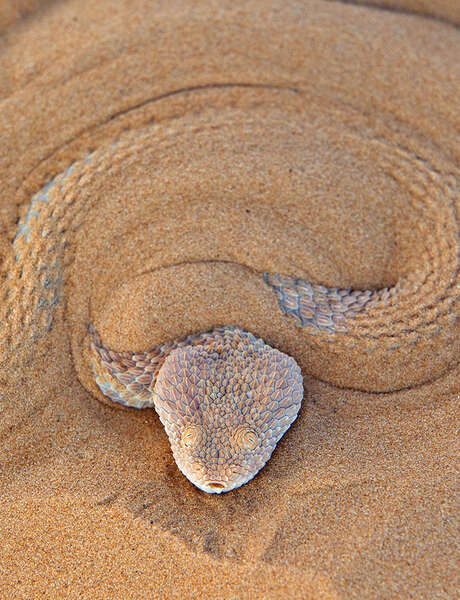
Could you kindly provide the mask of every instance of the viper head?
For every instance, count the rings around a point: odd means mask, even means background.
[[[303,396],[302,375],[295,360],[244,331],[229,329],[218,339],[201,345],[181,347],[170,353],[159,372],[154,392],[155,407],[168,435],[174,457],[179,468],[194,485],[210,494],[229,491],[240,486],[253,478],[269,459],[279,440],[297,416]]]

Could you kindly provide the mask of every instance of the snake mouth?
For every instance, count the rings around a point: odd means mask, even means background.
[[[216,481],[210,481],[205,483],[205,485],[212,490],[217,491],[225,489],[225,487],[226,487],[224,483]]]

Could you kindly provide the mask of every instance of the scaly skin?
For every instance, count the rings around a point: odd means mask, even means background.
[[[232,327],[221,327],[205,333],[189,336],[179,341],[158,347],[149,352],[115,352],[105,347],[92,327],[92,366],[97,384],[104,395],[124,405],[138,408],[155,407],[168,435],[175,460],[179,468],[188,479],[199,488],[208,493],[226,492],[242,485],[254,477],[270,457],[278,441],[296,418],[303,396],[302,375],[294,359],[269,346],[248,332]]]
[[[104,395],[119,403],[138,408],[154,407],[165,425],[178,466],[195,484],[209,492],[227,491],[251,479],[268,459],[278,440],[296,417],[302,395],[300,373],[294,361],[248,333],[225,326],[160,346],[149,352],[116,352],[104,347],[94,330],[92,336],[93,368],[97,384]],[[410,349],[399,357],[401,373],[407,361],[424,359],[426,363],[438,359],[427,341],[442,339],[453,347],[458,338],[459,258],[458,194],[454,174],[443,173],[403,148],[394,148],[384,140],[373,138],[367,142],[385,156],[389,175],[405,186],[408,180],[415,182],[410,189],[408,207],[422,242],[417,262],[401,274],[393,287],[376,290],[356,290],[322,286],[297,278],[294,274],[259,273],[260,277],[278,298],[280,309],[316,340],[335,347],[337,360],[346,361],[350,351],[357,349],[364,362],[375,350],[391,362],[393,352]],[[131,141],[127,139],[113,147],[101,148],[69,166],[35,194],[24,210],[12,242],[12,252],[5,264],[7,277],[1,290],[0,329],[1,354],[4,361],[14,361],[17,349],[32,348],[35,342],[53,328],[57,308],[63,301],[68,261],[74,234],[83,224],[88,213],[97,202],[97,194],[85,194],[93,179],[124,168],[131,151]],[[145,144],[157,143],[153,133],[145,135]],[[252,397],[247,396],[246,385],[255,393]]]

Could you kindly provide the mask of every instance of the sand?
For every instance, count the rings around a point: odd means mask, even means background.
[[[459,142],[459,4],[453,1],[361,2],[309,1],[97,2],[9,2],[1,3],[0,204],[0,431],[0,599],[62,598],[367,599],[456,597],[457,572],[456,417],[460,395],[458,355],[458,223],[448,215],[459,215]],[[207,495],[190,484],[176,468],[165,432],[155,412],[121,409],[99,402],[87,358],[87,323],[94,321],[107,344],[117,349],[141,350],[217,324],[240,325],[296,358],[304,375],[305,396],[298,419],[282,439],[267,466],[250,483],[228,494]],[[434,328],[422,343],[369,350],[316,340],[282,313],[272,292],[258,276],[258,271],[289,272],[324,285],[363,288],[391,287],[426,252],[434,252],[440,278],[449,276],[456,294],[445,335]],[[51,246],[43,229],[34,227],[37,192],[73,164],[75,169],[52,191],[63,200],[48,216],[60,234]],[[453,274],[442,267],[451,256],[457,266]]]

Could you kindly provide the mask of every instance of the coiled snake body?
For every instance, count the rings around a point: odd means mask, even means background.
[[[236,488],[251,479],[268,460],[278,441],[296,418],[303,396],[302,378],[299,366],[294,359],[273,348],[249,332],[237,327],[218,327],[163,344],[147,352],[118,352],[105,346],[94,327],[90,325],[91,366],[97,386],[105,397],[129,407],[156,409],[169,437],[174,456],[180,469],[196,486],[207,492],[219,493]],[[309,334],[327,342],[346,342],[351,349],[363,342],[363,352],[372,352],[383,345],[388,353],[403,345],[414,345],[443,331],[453,331],[457,317],[452,308],[458,297],[458,237],[455,216],[445,221],[453,234],[439,237],[439,249],[431,248],[419,271],[400,278],[393,287],[377,290],[352,290],[317,285],[291,275],[260,273],[260,278],[277,297],[280,309]],[[54,310],[61,297],[65,251],[70,236],[84,216],[76,191],[89,165],[97,163],[97,152],[65,170],[35,195],[19,225],[13,244],[14,256],[9,268],[7,287],[8,301],[4,302],[4,339],[25,339],[8,320],[9,314],[19,302],[27,306],[28,322],[21,325],[35,340],[52,327]],[[19,284],[32,269],[35,284],[24,290]],[[427,199],[426,209],[428,217],[433,207]]]

